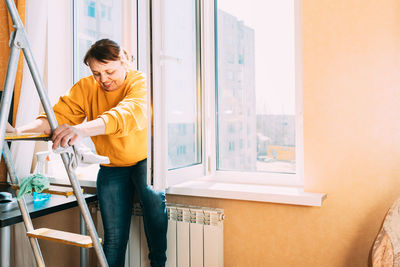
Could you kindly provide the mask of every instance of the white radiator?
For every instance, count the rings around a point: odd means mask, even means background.
[[[223,210],[219,209],[173,204],[167,203],[168,216],[167,251],[167,260],[166,267],[223,267],[223,225],[224,215]],[[135,205],[131,225],[130,237],[127,250],[125,267],[149,267],[148,252],[147,241],[144,232],[142,217],[142,212],[139,205]]]

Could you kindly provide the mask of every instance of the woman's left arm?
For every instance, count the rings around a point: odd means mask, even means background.
[[[111,135],[115,137],[124,137],[136,131],[141,131],[147,129],[147,92],[144,74],[138,73],[127,90],[126,96],[121,100],[117,106],[105,112],[98,117],[104,120],[106,126],[105,133],[107,135]]]

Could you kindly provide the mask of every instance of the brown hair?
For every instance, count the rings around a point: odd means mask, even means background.
[[[124,64],[124,65],[128,66],[130,62],[130,57],[126,50],[122,49],[116,42],[109,39],[102,39],[95,42],[86,53],[83,61],[88,67],[91,60],[94,59],[103,63],[106,63],[110,61],[116,61],[121,60]]]

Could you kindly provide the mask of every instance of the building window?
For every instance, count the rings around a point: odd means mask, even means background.
[[[186,146],[181,145],[177,147],[177,156],[181,156],[186,154]]]
[[[243,54],[239,54],[238,57],[238,64],[244,64],[244,59]]]
[[[182,123],[178,125],[179,135],[184,136],[187,134],[186,127],[187,125],[183,123]],[[192,126],[191,128],[193,128]]]
[[[93,1],[88,1],[90,2],[85,1],[85,5],[87,5],[87,16],[90,17],[95,18],[96,16],[96,3]]]
[[[101,18],[104,19],[106,17],[107,9],[105,5],[103,4],[101,4]]]
[[[234,79],[234,75],[233,71],[226,71],[226,76],[228,80],[233,81]]]
[[[235,145],[234,141],[229,141],[228,144],[228,151],[235,151]]]
[[[107,11],[107,17],[109,21],[112,21],[112,8],[108,8]]]
[[[228,133],[235,133],[235,129],[234,124],[228,124]]]

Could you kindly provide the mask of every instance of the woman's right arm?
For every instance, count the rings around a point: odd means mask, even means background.
[[[84,103],[84,97],[81,89],[79,83],[77,83],[64,95],[60,97],[59,101],[53,106],[53,110],[55,114],[57,121],[60,125],[64,124],[73,125],[79,124],[83,122],[86,116],[83,109]],[[50,134],[52,133],[50,125],[46,116],[43,112],[37,118],[37,119],[25,125],[15,128],[14,131],[15,134],[30,133],[41,133]]]
[[[15,128],[15,132],[16,134],[27,133],[43,133],[49,134],[51,133],[51,129],[48,121],[47,118],[40,118],[20,127]]]

